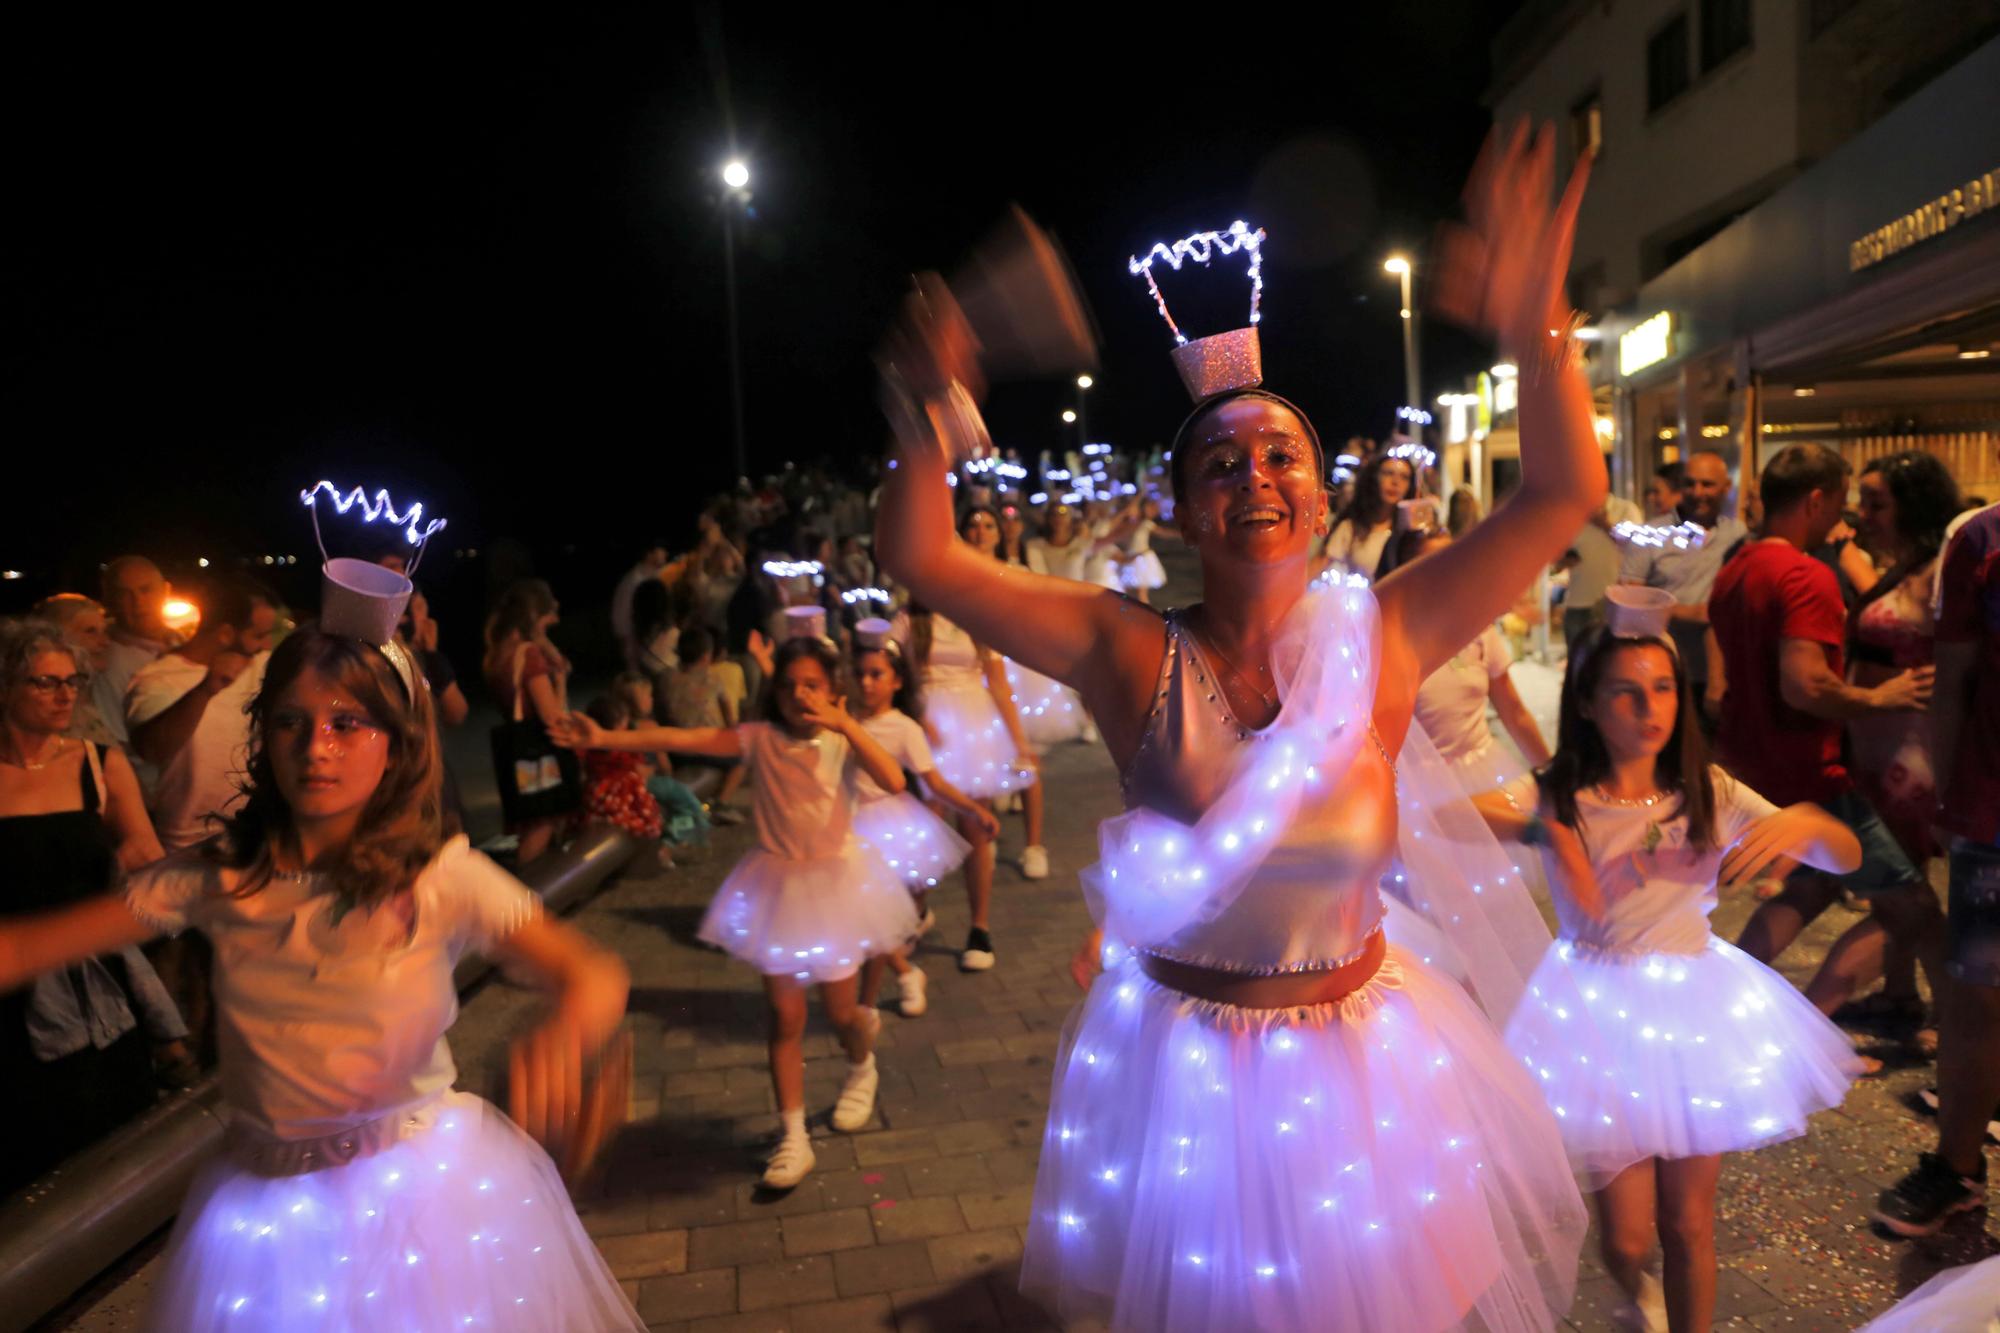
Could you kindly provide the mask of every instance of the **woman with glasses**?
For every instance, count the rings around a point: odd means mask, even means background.
[[[0,919],[47,910],[102,894],[125,872],[159,859],[162,851],[145,812],[132,766],[120,749],[65,736],[89,679],[59,627],[45,620],[0,620]],[[150,1106],[156,1089],[148,1038],[178,1045],[188,1032],[152,967],[134,946],[57,970],[0,997],[0,1077],[21,1132],[11,1137],[0,1179],[0,1194],[25,1184]]]

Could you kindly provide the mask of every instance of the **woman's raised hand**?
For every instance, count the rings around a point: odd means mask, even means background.
[[[1436,239],[1431,304],[1440,314],[1465,327],[1495,335],[1504,353],[1518,358],[1533,355],[1552,330],[1560,330],[1569,317],[1565,292],[1576,221],[1592,158],[1580,156],[1560,199],[1551,204],[1555,170],[1555,130],[1549,123],[1534,131],[1525,118],[1508,127],[1494,126],[1463,193],[1467,222],[1441,226]]]

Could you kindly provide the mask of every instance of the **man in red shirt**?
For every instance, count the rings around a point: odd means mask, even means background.
[[[1727,684],[1716,738],[1723,760],[1736,776],[1779,806],[1812,800],[1848,825],[1862,843],[1863,861],[1855,871],[1835,878],[1811,870],[1793,874],[1781,894],[1758,907],[1737,944],[1767,964],[1847,889],[1869,900],[1872,913],[1838,939],[1805,995],[1828,1015],[1881,973],[1885,945],[1891,940],[1916,954],[1936,981],[1942,962],[1942,917],[1934,891],[1854,785],[1840,757],[1843,722],[1871,712],[1923,709],[1930,695],[1932,668],[1916,668],[1871,688],[1849,685],[1842,676],[1845,613],[1836,577],[1808,553],[1819,548],[1839,519],[1849,470],[1837,451],[1805,443],[1773,457],[1759,480],[1765,515],[1763,535],[1726,564],[1716,578],[1710,598],[1710,619],[1723,660]]]
[[[1939,1137],[1936,1152],[1921,1154],[1917,1168],[1879,1196],[1873,1218],[1889,1231],[1906,1236],[1933,1235],[1952,1215],[1985,1202],[1984,1136],[2000,1102],[2000,504],[1974,514],[1952,540],[1941,563],[1937,626],[1936,771],[1939,776],[1939,825],[1952,834],[1947,942],[1949,978],[1939,993],[1941,1018],[1938,1076]]]

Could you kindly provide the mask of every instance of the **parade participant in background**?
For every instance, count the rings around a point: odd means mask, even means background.
[[[770,1018],[769,1061],[780,1117],[780,1138],[760,1181],[767,1188],[792,1189],[812,1171],[816,1160],[805,1126],[803,1039],[809,983],[815,985],[850,1063],[830,1120],[835,1130],[858,1132],[872,1116],[879,1079],[873,1047],[880,1017],[857,1002],[859,971],[868,958],[908,939],[918,923],[904,881],[855,835],[852,823],[858,777],[864,773],[888,794],[905,791],[903,772],[863,725],[845,710],[841,659],[829,641],[803,636],[788,639],[775,650],[761,719],[731,728],[684,729],[655,726],[608,732],[584,715],[572,715],[558,730],[562,742],[583,749],[663,750],[742,760],[752,782],[756,842],[716,891],[698,932],[701,938],[762,972]]]
[[[1396,532],[1397,506],[1416,491],[1415,469],[1409,460],[1383,453],[1368,457],[1355,476],[1352,502],[1321,543],[1317,571],[1332,569],[1374,580],[1385,549]]]
[[[76,650],[88,681],[85,694],[76,700],[69,735],[101,745],[128,746],[129,736],[124,718],[123,683],[105,674],[116,646],[109,636],[109,620],[103,607],[89,597],[73,593],[58,593],[35,604],[33,614],[58,626],[67,642]]]
[[[1939,573],[1940,611],[1936,625],[1936,692],[1934,696],[1939,784],[1938,824],[1951,835],[1945,978],[1938,994],[1941,1023],[1938,1069],[1938,1138],[1936,1150],[1922,1155],[1916,1167],[1876,1200],[1875,1220],[1905,1237],[1934,1234],[1954,1215],[1985,1204],[1987,1175],[1983,1137],[2000,1104],[2000,505],[1977,510],[1950,541]],[[1984,1310],[1989,1316],[2000,1303],[2000,1266],[1987,1264]],[[1904,1328],[1943,1328],[1949,1324],[1910,1322]]]
[[[1847,1038],[1780,976],[1712,935],[1707,918],[1717,904],[1717,880],[1738,881],[1783,855],[1838,873],[1859,864],[1861,846],[1845,827],[1810,802],[1781,810],[1707,761],[1692,692],[1666,630],[1672,597],[1660,590],[1613,588],[1605,624],[1573,646],[1564,680],[1557,752],[1550,763],[1474,800],[1498,836],[1540,848],[1561,927],[1530,992],[1553,996],[1557,979],[1569,978],[1585,1000],[1580,1011],[1552,999],[1530,999],[1507,1027],[1509,1044],[1536,1066],[1574,1164],[1597,1188],[1603,1261],[1634,1306],[1649,1306],[1645,1265],[1657,1234],[1665,1250],[1665,1307],[1674,1333],[1710,1328],[1716,1296],[1714,1206],[1721,1156],[1804,1134],[1809,1114],[1839,1104],[1858,1065]]]
[[[1005,670],[1022,731],[1037,759],[1044,754],[1049,746],[1073,740],[1095,741],[1096,733],[1078,694],[1062,684],[1008,659]],[[1002,547],[1002,517],[991,508],[976,506],[963,509],[959,519],[961,536],[979,552],[989,553],[1003,564],[1008,563]],[[1042,794],[1038,783],[1020,792],[1029,846],[1040,846],[1043,817]]]
[[[477,1096],[451,1090],[456,1074],[444,1034],[458,1011],[453,968],[467,950],[489,950],[554,992],[550,1016],[515,1048],[511,1095],[524,1127],[574,1163],[604,1106],[580,1095],[584,1071],[620,1023],[628,984],[622,963],[543,914],[531,893],[465,843],[440,837],[436,731],[422,678],[391,638],[400,604],[361,621],[297,630],[276,651],[252,706],[244,800],[216,840],[136,874],[124,892],[0,927],[0,988],[162,934],[196,928],[215,940],[228,1149],[198,1171],[151,1289],[151,1326],[186,1333],[254,1326],[271,1330],[378,1327],[387,1318],[426,1328],[638,1330],[644,1327],[577,1220],[554,1162],[531,1138]]]
[[[1048,875],[1047,850],[1040,844],[1042,809],[1038,760],[1022,725],[1002,656],[979,643],[953,621],[915,601],[908,607],[910,627],[909,660],[917,671],[924,710],[922,721],[932,736],[939,770],[956,789],[987,802],[1019,792],[1031,827],[1020,865],[1024,877],[1038,879]],[[976,844],[963,864],[971,923],[958,966],[967,971],[988,971],[998,961],[989,923],[995,863],[994,843]],[[1006,572],[996,561],[988,561],[996,574]]]
[[[913,794],[888,792],[864,773],[857,777],[856,831],[904,880],[917,903],[919,937],[936,923],[934,914],[923,904],[928,892],[963,862],[976,845],[992,843],[999,835],[999,821],[989,808],[951,785],[939,772],[921,724],[922,706],[912,669],[886,620],[868,619],[855,626],[853,670],[857,716],[904,773],[914,775],[935,802],[956,812],[963,838]],[[875,955],[864,970],[860,996],[862,1005],[873,1008],[885,966],[899,977],[899,1012],[905,1017],[920,1016],[927,1007],[925,972],[908,961],[908,946]]]
[[[560,606],[549,584],[542,579],[523,579],[511,585],[503,595],[489,625],[489,640],[481,671],[503,718],[537,720],[545,731],[565,717],[571,664],[550,639],[549,632],[559,621]],[[573,819],[572,814],[558,813],[523,819],[508,829],[518,838],[517,866],[527,866],[547,853]],[[581,789],[571,788],[571,809],[581,808]]]
[[[161,857],[130,763],[118,748],[67,738],[73,707],[87,687],[87,674],[58,629],[46,620],[0,620],[0,923],[95,897],[113,888],[120,876]],[[19,989],[0,981],[0,1081],[4,1081],[12,1131],[0,1191],[11,1192],[150,1107],[157,1096],[149,1037],[181,1082],[194,1076],[186,1024],[149,961],[131,945],[84,957]]]
[[[1669,462],[1658,468],[1648,480],[1644,490],[1644,510],[1647,521],[1678,522],[1680,517],[1678,511],[1682,503],[1687,484],[1687,470],[1680,462]]]
[[[1254,386],[1254,326],[1183,345],[1175,355],[1199,405],[1178,431],[1171,456],[1176,522],[1202,562],[1203,601],[1168,619],[1100,589],[1003,570],[955,540],[946,471],[974,435],[971,393],[981,381],[971,342],[931,284],[920,288],[886,354],[899,452],[884,492],[876,548],[890,574],[980,638],[1081,690],[1123,775],[1128,813],[1107,823],[1085,888],[1118,950],[1065,1031],[1028,1233],[1022,1285],[1062,1321],[1089,1317],[1148,1333],[1243,1329],[1548,1330],[1568,1307],[1585,1217],[1551,1112],[1463,988],[1382,936],[1378,883],[1403,879],[1415,910],[1462,912],[1456,959],[1483,1000],[1504,1016],[1549,939],[1523,889],[1468,876],[1413,770],[1436,774],[1438,800],[1455,787],[1410,721],[1418,684],[1503,610],[1603,499],[1589,390],[1556,329],[1582,172],[1550,213],[1554,133],[1497,135],[1467,194],[1474,226],[1449,235],[1437,289],[1460,319],[1493,331],[1522,370],[1522,485],[1462,543],[1368,588],[1309,586],[1309,547],[1328,524],[1319,439],[1300,409]],[[1238,252],[1263,238],[1243,225],[1151,251],[1180,259]],[[1518,936],[1472,938],[1502,904]],[[1507,875],[1502,853],[1474,818],[1498,874]]]
[[[1469,790],[1498,784],[1521,771],[1521,763],[1498,749],[1485,717],[1489,703],[1529,767],[1539,767],[1550,760],[1548,746],[1508,673],[1513,659],[1498,629],[1490,624],[1420,685],[1415,704],[1415,718],[1442,756],[1457,769]],[[1448,548],[1454,539],[1447,531],[1407,531],[1399,540],[1398,566]]]
[[[1709,621],[1708,604],[1711,588],[1729,550],[1748,533],[1741,521],[1722,512],[1731,484],[1729,467],[1720,454],[1705,450],[1694,454],[1686,463],[1686,484],[1670,523],[1692,524],[1704,534],[1698,543],[1627,544],[1619,571],[1619,582],[1666,589],[1677,599],[1671,629],[1681,660],[1697,686],[1697,698],[1702,697],[1708,676],[1704,637]]]
[[[1833,572],[1811,555],[1837,520],[1849,470],[1838,453],[1822,445],[1800,443],[1774,456],[1760,475],[1766,535],[1750,544],[1717,575],[1711,604],[1714,632],[1728,680],[1717,733],[1722,759],[1734,775],[1775,803],[1817,802],[1857,834],[1864,854],[1859,868],[1836,879],[1805,870],[1789,876],[1784,891],[1760,905],[1736,943],[1759,962],[1770,963],[1847,888],[1869,899],[1870,914],[1836,941],[1805,994],[1829,1015],[1881,974],[1889,939],[1913,951],[1935,977],[1938,966],[1940,916],[1935,894],[1854,784],[1842,757],[1841,724],[1861,715],[1922,710],[1931,696],[1931,668],[1908,669],[1868,688],[1847,684],[1841,673],[1846,620]]]
[[[1160,529],[1158,501],[1150,497],[1135,496],[1128,499],[1122,509],[1123,523],[1119,543],[1123,558],[1118,569],[1121,587],[1142,604],[1150,604],[1150,593],[1166,584],[1165,569],[1151,545],[1152,536]]]

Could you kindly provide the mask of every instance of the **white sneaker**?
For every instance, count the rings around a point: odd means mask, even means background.
[[[864,1067],[857,1068],[851,1067],[838,1096],[831,1117],[833,1129],[848,1133],[856,1132],[864,1128],[872,1117],[880,1075],[872,1057]]]
[[[982,928],[974,927],[969,933],[966,945],[959,955],[959,965],[962,971],[974,972],[992,969],[996,963],[996,957],[990,933]]]
[[[1667,1333],[1669,1326],[1663,1286],[1660,1279],[1649,1272],[1642,1272],[1636,1305],[1644,1320],[1644,1327],[1651,1333]]]
[[[804,1134],[788,1135],[783,1137],[769,1159],[760,1181],[764,1188],[788,1190],[798,1185],[814,1169],[816,1158],[809,1139]]]
[[[902,1017],[909,1018],[920,1016],[927,1010],[927,976],[921,969],[913,966],[900,980],[899,1012]]]
[[[1020,869],[1023,877],[1029,880],[1039,880],[1047,878],[1049,874],[1048,854],[1044,846],[1037,845],[1024,848],[1020,860]]]

